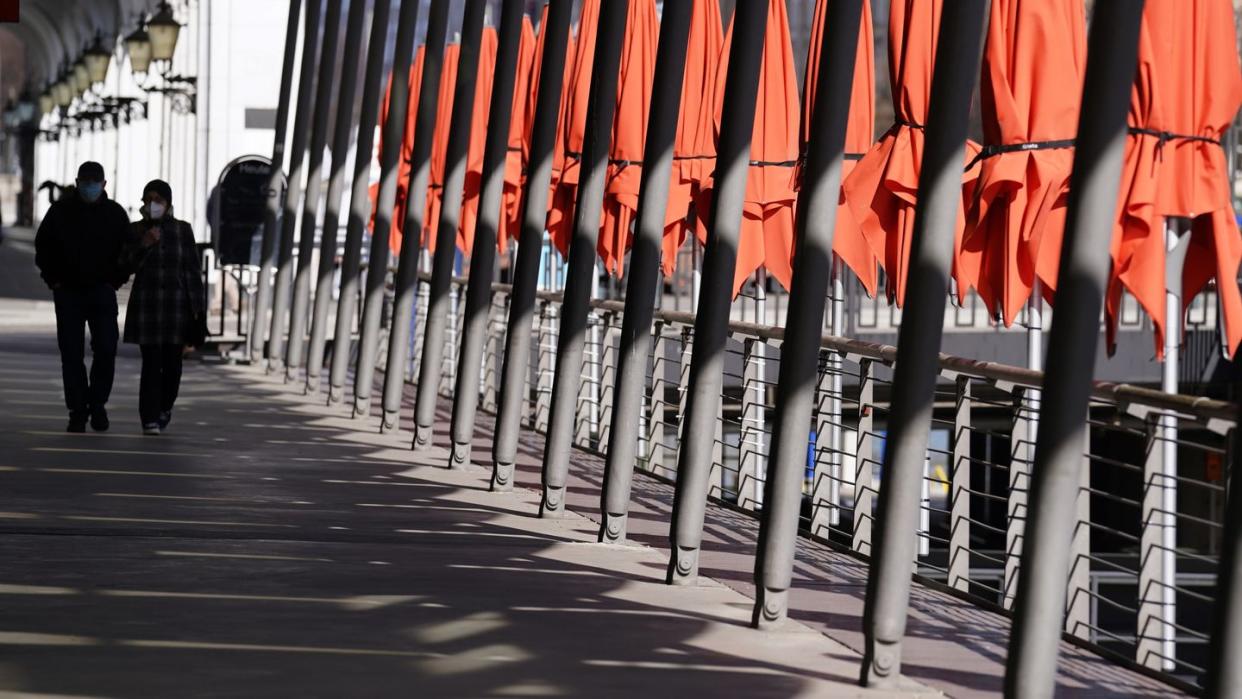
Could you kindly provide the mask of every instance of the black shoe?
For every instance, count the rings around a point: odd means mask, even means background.
[[[91,409],[90,418],[90,425],[93,430],[97,432],[103,432],[108,430],[110,426],[110,422],[106,410],[102,407]]]
[[[171,410],[161,411],[157,421],[161,431],[166,430],[171,421],[172,414]]]
[[[70,415],[66,431],[70,433],[85,433],[88,419],[87,412],[72,412]]]

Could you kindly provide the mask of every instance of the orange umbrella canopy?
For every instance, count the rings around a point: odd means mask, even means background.
[[[795,167],[799,153],[799,123],[800,105],[785,0],[768,0],[768,15],[760,73],[756,115],[752,134],[751,155],[735,269],[734,290],[735,296],[750,275],[763,265],[787,290],[791,283],[794,233]],[[718,137],[733,26],[731,21],[720,60],[715,89],[716,131]],[[695,231],[701,241],[706,242],[706,229],[702,217]],[[699,210],[707,213],[709,192],[700,197]]]
[[[456,78],[461,48],[459,44],[446,45],[444,51],[434,132],[429,166],[428,187],[424,211],[424,218],[422,236],[422,247],[429,252],[434,252],[436,245],[436,232],[439,222],[445,178],[448,139]]]
[[[523,18],[516,70],[508,145],[506,157],[502,198],[502,212],[497,238],[498,248],[502,254],[507,251],[509,238],[516,239],[520,233],[521,194],[529,156],[531,129],[533,125],[533,102],[529,97],[536,46],[536,41],[530,17]]]
[[[857,162],[871,147],[874,140],[875,102],[874,48],[870,2],[864,1],[861,16],[845,143],[842,177],[848,176]],[[877,259],[850,210],[843,201],[838,208],[833,245],[834,252],[853,271],[870,295],[874,296],[877,284]],[[829,0],[817,0],[808,49],[801,116],[800,149],[804,163],[811,134],[813,110],[817,93],[823,34]],[[799,167],[798,180],[801,185],[802,171]]]
[[[886,273],[887,295],[899,305],[903,304],[909,262],[918,184],[924,145],[923,125],[927,117],[936,44],[943,0],[893,0],[890,7],[889,40],[889,71],[896,122],[862,158],[842,184],[844,198],[869,245]],[[964,176],[964,194],[968,194],[978,170],[976,166]],[[964,157],[964,162],[978,151],[977,145],[968,144]],[[959,239],[964,222],[964,212],[959,210],[957,232]]]
[[[482,32],[474,98],[471,113],[471,127],[467,155],[467,167],[463,187],[463,201],[457,236],[457,248],[467,255],[471,255],[478,214],[479,199],[481,192],[483,162],[493,81],[498,47],[498,33],[494,27],[486,26]]]
[[[563,89],[564,111],[564,126],[560,138],[563,161],[552,195],[546,228],[553,243],[562,255],[567,255],[572,232],[572,222],[580,173],[581,150],[583,146],[589,98],[589,90],[593,65],[600,7],[600,0],[583,0],[572,60],[567,61],[568,76]]]
[[[687,49],[687,53],[670,181],[670,188],[663,239],[662,268],[666,276],[671,276],[675,270],[678,251],[690,232],[692,224],[692,204],[709,184],[716,157],[713,101],[715,97],[715,86],[724,39],[720,9],[718,0],[694,0]]]
[[[983,126],[986,144],[979,160],[981,166],[955,270],[959,296],[974,288],[994,316],[1011,325],[1031,295],[1037,280],[1049,298],[1055,289],[1066,210],[1069,181],[1086,58],[1085,9],[1082,0],[993,0],[981,80]]]
[[[637,211],[646,130],[649,113],[659,27],[659,21],[654,0],[631,0],[628,6],[626,30],[620,63],[616,109],[614,116],[601,221],[601,230],[597,243],[597,249],[607,271],[617,276],[621,274],[625,254],[632,245],[632,223]]]
[[[1128,143],[1119,221],[1113,241],[1114,273],[1109,302],[1110,320],[1115,322],[1122,287],[1128,288],[1152,319],[1156,330],[1156,351],[1162,357],[1167,318],[1165,314],[1165,243],[1162,217],[1191,218],[1191,236],[1183,268],[1182,309],[1215,278],[1222,311],[1220,319],[1226,352],[1232,357],[1242,342],[1242,299],[1236,279],[1242,256],[1242,240],[1231,203],[1230,182],[1221,139],[1242,104],[1242,74],[1237,53],[1233,9],[1229,0],[1151,0],[1145,5],[1139,69],[1132,95],[1130,116],[1132,133]]]
[[[565,162],[565,141],[563,137],[571,93],[571,86],[576,53],[576,40],[572,29],[567,42],[555,133],[557,134],[552,153],[552,165],[549,186],[548,206],[550,210]],[[547,23],[548,5],[544,4],[535,47],[536,60],[531,67],[530,85],[526,109],[530,117],[526,132],[527,148],[531,142],[543,59],[545,34],[543,30]]]

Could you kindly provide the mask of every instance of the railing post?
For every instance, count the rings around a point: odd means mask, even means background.
[[[767,23],[768,3],[756,1],[737,4],[723,98],[724,110],[719,130],[717,166],[702,280],[694,327],[694,349],[689,371],[686,405],[681,425],[676,488],[670,534],[671,557],[666,578],[670,584],[692,584],[697,578],[707,496],[710,492],[719,421],[724,362],[744,195],[747,181],[759,75]]]
[[[601,335],[599,383],[600,398],[599,402],[600,416],[598,421],[599,429],[597,444],[601,452],[606,451],[611,441],[610,436],[615,406],[618,356],[619,350],[618,343],[621,333],[621,324],[616,311],[607,311],[601,314],[603,325]],[[640,388],[646,382],[640,382]]]
[[[951,439],[950,490],[950,526],[948,572],[948,585],[965,593],[970,591],[971,472],[973,463],[971,445],[973,426],[971,413],[972,401],[972,387],[970,377],[956,376],[954,424]]]
[[[355,371],[353,416],[360,419],[369,415],[384,304],[390,252],[389,241],[396,201],[402,145],[407,136],[407,115],[411,98],[409,81],[418,21],[419,0],[401,0],[388,105],[388,117],[383,126],[380,182],[375,208],[375,225],[372,231],[360,325],[359,351]],[[334,376],[337,362],[334,354]],[[335,376],[331,383],[337,384]]]
[[[314,291],[310,332],[307,348],[305,389],[308,394],[317,393],[323,368],[328,326],[331,322],[330,311],[335,290],[332,283],[336,268],[336,253],[341,211],[345,189],[345,167],[347,153],[355,126],[353,117],[355,105],[358,67],[361,61],[365,25],[368,13],[365,2],[351,2],[346,27],[346,33],[336,105],[337,109],[331,151],[331,164],[325,202],[324,222],[320,238],[318,269]],[[386,40],[386,16],[381,41]],[[349,335],[345,336],[346,350],[348,354]],[[373,128],[358,129],[373,134]],[[370,158],[369,146],[365,157]]]
[[[863,0],[838,0],[828,6],[819,67],[819,86],[812,114],[812,136],[808,144],[805,177],[799,196],[793,271],[776,394],[771,455],[772,466],[766,477],[757,555],[755,563],[756,596],[751,623],[760,628],[773,628],[785,620],[793,571],[809,432],[811,425],[827,292],[833,269],[833,242],[838,206],[845,137],[849,113]]]
[[[813,472],[810,484],[811,506],[811,531],[815,535],[827,538],[831,533],[831,529],[840,523],[840,487],[842,459],[842,446],[840,394],[833,391],[834,382],[833,357],[837,352],[821,349],[818,358],[819,367],[814,412],[815,436],[813,460]],[[834,377],[839,380],[839,373]]]
[[[303,168],[308,148],[309,132],[312,124],[318,59],[321,46],[319,38],[322,15],[320,3],[306,2],[305,17],[296,113],[289,151],[289,171],[281,218],[281,226],[272,312],[270,319],[266,359],[269,371],[283,363],[285,342],[284,336],[292,290],[293,252],[297,230],[299,205],[303,194],[305,175]]]
[[[1138,608],[1136,638],[1136,662],[1155,670],[1165,670],[1164,627],[1164,588],[1173,583],[1168,579],[1163,552],[1164,527],[1163,502],[1165,484],[1163,465],[1163,425],[1149,421],[1145,422],[1146,433],[1146,451],[1143,469],[1143,485],[1140,521],[1140,560],[1138,584]]]
[[[855,458],[856,468],[854,486],[854,500],[852,549],[865,556],[871,556],[873,543],[875,487],[873,483],[873,473],[875,465],[874,448],[876,435],[875,430],[875,372],[873,359],[860,359],[859,364],[859,416]]]
[[[669,383],[665,375],[669,362],[667,358],[668,342],[664,321],[658,319],[653,325],[651,336],[653,340],[651,392],[645,407],[647,416],[646,450],[646,470],[653,473],[663,473],[666,469],[666,448],[664,443],[667,421],[666,415],[667,407],[666,391]]]
[[[860,682],[867,687],[896,688],[900,683],[902,641],[906,626],[912,573],[918,542],[919,506],[935,392],[957,217],[961,200],[962,167],[972,97],[979,70],[984,27],[990,4],[987,0],[958,0],[943,5],[938,35],[914,224],[912,249],[892,389],[892,407],[889,414],[882,483],[877,510],[879,515],[868,585],[864,629],[867,640]]]
[[[1068,596],[1065,612],[1065,632],[1091,642],[1092,628],[1091,610],[1092,604],[1090,567],[1091,511],[1090,504],[1091,460],[1090,426],[1088,425],[1084,437],[1084,447],[1074,511],[1075,524],[1070,546],[1071,562],[1067,588]]]
[[[336,64],[341,33],[345,29],[341,24],[342,0],[328,0],[323,46],[319,59],[319,71],[316,86],[315,108],[310,147],[306,186],[302,203],[302,224],[298,246],[298,259],[293,285],[293,294],[289,326],[289,336],[285,354],[286,382],[294,380],[303,361],[309,312],[311,277],[311,265],[315,250],[316,235],[323,202],[323,177],[322,170],[330,120],[330,114],[336,92]]]
[[[445,178],[440,216],[430,233],[435,239],[428,304],[425,309],[426,325],[417,384],[413,449],[425,449],[431,446],[440,383],[444,373],[442,363],[445,353],[447,316],[451,305],[456,305],[456,293],[452,286],[453,263],[457,252],[455,243],[462,212],[462,196],[467,165],[466,160],[470,137],[480,54],[480,48],[486,0],[467,0],[461,27],[461,51],[454,93],[450,127],[445,158]],[[450,462],[450,467],[456,467],[466,459],[459,451]]]
[[[670,0],[664,3],[653,80],[652,97],[644,148],[644,160],[633,246],[627,272],[626,302],[621,324],[619,359],[613,396],[604,424],[609,425],[606,446],[605,482],[601,498],[600,541],[618,542],[624,539],[634,467],[639,460],[634,445],[647,441],[648,471],[663,466],[662,376],[664,343],[658,328],[648,434],[641,434],[642,415],[646,413],[646,371],[652,346],[652,325],[660,277],[659,267],[673,151],[679,115],[693,0]]]
[[[1225,461],[1226,493],[1226,512],[1222,530],[1223,544],[1218,570],[1217,599],[1206,667],[1204,696],[1213,699],[1242,696],[1242,664],[1237,661],[1242,655],[1242,475],[1237,468],[1240,432],[1235,425],[1227,436],[1227,457]]]
[[[302,0],[290,0],[282,70],[277,107],[270,175],[266,192],[266,202],[257,293],[253,307],[248,339],[250,360],[256,362],[263,358],[265,333],[268,328],[268,311],[271,303],[273,274],[278,263],[280,233],[278,229],[281,210],[281,183],[284,178],[284,159],[293,79],[297,52],[298,34],[303,4]],[[304,43],[303,51],[314,55],[314,41]],[[317,6],[313,11],[318,14]],[[292,183],[286,182],[286,188]]]
[[[1010,610],[1016,598],[1016,587],[1022,560],[1022,550],[1028,513],[1028,502],[1031,474],[1038,428],[1039,391],[1030,387],[1015,387],[1012,391],[1013,409],[1007,507],[1006,543],[1003,594],[1003,605]]]
[[[498,492],[511,489],[522,417],[526,409],[532,321],[534,316],[540,260],[543,248],[553,150],[562,88],[573,0],[549,0],[545,26],[541,27],[543,55],[539,57],[539,77],[527,180],[523,193],[521,233],[514,270],[500,385],[500,394],[493,453],[492,489]]]
[[[1032,476],[1031,504],[1006,667],[1006,692],[1012,696],[1051,696],[1055,690],[1057,658],[1064,618],[1071,543],[1077,525],[1077,499],[1083,466],[1082,446],[1100,331],[1099,322],[1110,264],[1109,243],[1114,225],[1126,135],[1126,120],[1135,73],[1143,0],[1097,3],[1089,30],[1087,62],[1069,194],[1067,217],[1058,273],[1057,312],[1053,315],[1043,388],[1043,403],[1057,408],[1042,414]]]
[[[503,318],[507,316],[509,298],[508,294],[496,294],[489,309],[487,339],[483,354],[483,391],[481,399],[481,407],[486,411],[496,412],[498,401],[498,376],[500,368],[499,353],[504,341],[503,333],[504,329]]]
[[[738,505],[744,509],[757,510],[762,507],[763,490],[762,485],[766,478],[767,466],[763,446],[762,414],[766,407],[766,391],[763,382],[763,357],[764,341],[759,338],[749,337],[744,339],[742,389],[740,420],[738,486]]]
[[[379,112],[391,0],[374,0],[371,35],[369,39],[354,158],[354,168],[340,280],[329,375],[328,404],[336,404],[342,402],[358,299],[362,239],[371,213],[369,185],[375,128]],[[317,314],[320,295],[316,294],[316,310]],[[323,352],[322,341],[318,352]]]
[[[539,301],[536,358],[536,391],[532,423],[537,432],[547,433],[551,401],[551,392],[558,322],[555,304],[549,301]]]
[[[456,378],[450,432],[452,447],[450,464],[456,468],[468,462],[479,400],[480,373],[488,338],[493,295],[492,286],[496,266],[497,244],[496,238],[501,216],[504,175],[513,105],[524,2],[501,3],[497,56],[489,108],[488,124],[484,152],[482,178],[469,274],[461,318],[462,335],[456,365]]]

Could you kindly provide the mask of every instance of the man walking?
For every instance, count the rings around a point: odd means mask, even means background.
[[[57,321],[57,337],[61,360],[66,405],[69,411],[68,432],[84,432],[88,421],[95,431],[105,431],[110,426],[105,406],[112,388],[118,339],[116,290],[128,279],[118,262],[129,224],[128,216],[121,206],[108,198],[104,191],[106,180],[102,164],[89,161],[80,165],[75,187],[67,188],[45,216],[36,235],[36,263],[44,280],[53,292]],[[85,326],[89,326],[93,359],[88,380],[85,364]]]

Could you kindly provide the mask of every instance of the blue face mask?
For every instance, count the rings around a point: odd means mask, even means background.
[[[83,199],[89,203],[94,203],[102,196],[103,190],[103,183],[99,182],[88,182],[79,185],[79,191]]]

